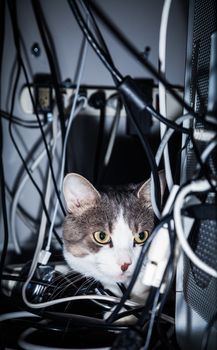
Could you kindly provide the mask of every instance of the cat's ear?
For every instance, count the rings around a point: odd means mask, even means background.
[[[141,185],[137,192],[137,197],[145,200],[149,202],[151,202],[151,193],[150,189],[151,179],[148,179],[145,183]],[[160,170],[158,173],[160,182],[161,196],[162,199],[164,192],[166,185],[165,174],[164,170]]]
[[[80,175],[75,173],[70,173],[64,178],[63,187],[63,192],[66,205],[67,209],[68,212],[72,212],[76,210],[82,211],[82,210],[92,206],[95,204],[96,200],[100,198],[100,194],[99,193],[89,181]]]

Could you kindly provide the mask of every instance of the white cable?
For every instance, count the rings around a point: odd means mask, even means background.
[[[205,263],[194,253],[187,240],[187,237],[185,237],[185,233],[183,228],[181,212],[183,208],[185,197],[192,193],[205,192],[210,190],[211,186],[207,180],[197,180],[185,186],[181,190],[178,194],[174,204],[174,220],[176,231],[177,236],[180,244],[182,248],[187,256],[193,263],[195,265],[203,271],[213,277],[217,278],[217,271]],[[216,186],[216,182],[212,181],[213,186]]]
[[[64,174],[65,161],[67,142],[72,123],[74,121],[75,115],[75,110],[79,94],[80,84],[81,84],[81,80],[83,73],[87,54],[87,50],[88,44],[86,39],[84,39],[85,41],[84,42],[83,49],[81,54],[82,56],[79,68],[78,76],[76,86],[72,107],[70,114],[69,121],[67,127],[64,143],[63,147],[62,158],[61,168],[60,172],[59,187],[61,193]],[[50,249],[51,239],[52,237],[53,229],[55,222],[58,208],[59,204],[59,202],[57,199],[50,228],[48,238],[46,249],[48,252]]]
[[[217,139],[215,135],[215,138],[212,140],[210,142],[206,148],[204,150],[201,155],[201,159],[203,163],[205,163],[207,158],[208,158],[210,154],[217,145]]]
[[[119,101],[117,105],[117,110],[115,114],[114,120],[114,124],[113,124],[111,133],[108,144],[104,160],[104,166],[106,166],[109,164],[112,152],[114,145],[117,132],[120,119],[120,114],[121,110],[120,103]]]
[[[166,53],[167,35],[167,31],[169,16],[170,9],[172,0],[165,0],[164,2],[161,19],[159,37],[159,59],[160,73],[165,77],[166,67]],[[172,171],[171,169],[169,155],[168,145],[166,145],[164,151],[165,176],[167,184],[169,191],[172,189],[173,183]],[[160,114],[167,118],[166,93],[166,89],[164,85],[159,80],[159,108]],[[166,125],[164,123],[160,123],[160,134],[162,139],[167,129]]]
[[[168,143],[169,140],[173,134],[175,130],[173,129],[168,129],[164,135],[159,146],[156,154],[155,159],[157,166],[159,166],[163,153],[164,149]],[[151,182],[150,186],[151,198],[152,207],[156,216],[160,219],[161,217],[161,213],[160,213],[156,204],[155,195],[154,183],[153,179],[153,175],[151,173]],[[185,115],[180,117],[179,117],[175,120],[175,124],[176,123],[179,125],[183,123],[185,121],[191,119],[193,119],[193,116],[188,114]]]
[[[114,120],[110,136],[108,143],[107,149],[105,153],[104,162],[104,166],[106,166],[109,164],[112,152],[114,145],[117,132],[119,124],[120,119],[121,107],[121,102],[118,97],[117,99],[117,103],[116,112],[114,118]]]
[[[26,297],[25,295],[24,300],[27,306],[33,309],[35,309],[47,307],[55,305],[66,302],[84,300],[90,300],[95,299],[93,300],[109,301],[114,303],[118,303],[120,302],[120,298],[119,297],[115,297],[102,295],[97,295],[93,294],[91,295],[81,295],[68,297],[62,298],[57,299],[45,302],[33,304],[33,303],[27,301]],[[130,300],[125,301],[125,305],[133,307],[141,306],[141,305],[137,303]]]
[[[25,311],[19,311],[17,312],[13,312],[7,313],[0,315],[0,322],[2,322],[8,320],[19,318],[32,317],[39,317],[39,316],[29,312]]]
[[[49,212],[49,205],[51,198],[51,184],[52,180],[50,166],[48,169],[47,182],[46,186],[44,202],[47,209]],[[51,150],[51,159],[53,160],[57,143],[57,118],[53,118],[52,126],[53,138],[53,144]],[[42,212],[42,216],[39,231],[39,237],[43,237],[43,241],[45,236],[47,223],[47,217],[44,210]],[[39,262],[43,264],[46,264],[50,256],[51,255],[43,251],[39,251],[39,253],[37,259],[37,263]]]

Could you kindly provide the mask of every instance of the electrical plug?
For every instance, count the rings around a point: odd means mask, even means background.
[[[154,287],[158,288],[161,284],[162,279],[167,265],[167,263],[171,253],[170,244],[170,239],[167,224],[166,226],[161,227],[158,232],[155,238],[152,242],[149,249],[148,254],[148,261],[146,265],[142,281],[145,285]]]

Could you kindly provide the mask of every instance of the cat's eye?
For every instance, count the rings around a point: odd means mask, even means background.
[[[111,241],[111,239],[110,234],[103,231],[95,231],[97,232],[93,233],[93,237],[96,242],[101,245],[109,244]]]
[[[137,244],[143,244],[147,239],[149,235],[149,231],[147,230],[145,230],[141,232],[134,235],[134,242]]]

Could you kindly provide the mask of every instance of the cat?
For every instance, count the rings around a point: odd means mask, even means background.
[[[115,189],[109,188],[107,190],[99,191],[86,179],[80,175],[75,173],[71,173],[65,176],[63,187],[63,191],[67,212],[64,223],[63,230],[64,251],[63,252],[64,257],[70,268],[78,272],[87,277],[91,277],[98,281],[107,289],[111,290],[115,295],[120,296],[120,289],[117,284],[120,283],[127,287],[132,277],[142,246],[150,235],[154,225],[154,215],[151,204],[150,195],[150,179],[140,185],[132,184]],[[131,299],[144,305],[149,293],[149,288],[142,283],[142,274],[143,266],[131,293]],[[164,173],[161,171],[159,175],[161,187],[161,192],[163,193],[165,185]]]

